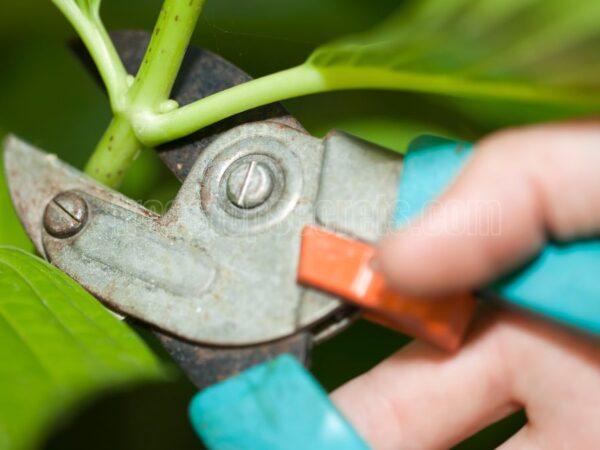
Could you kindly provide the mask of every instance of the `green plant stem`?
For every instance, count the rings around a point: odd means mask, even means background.
[[[183,137],[215,122],[240,112],[271,102],[321,91],[326,88],[326,81],[320,73],[309,66],[303,65],[297,67],[256,79],[215,94],[196,102],[165,114],[153,114],[143,113],[133,116],[134,131],[145,143],[158,144],[173,140],[174,136]]]
[[[128,119],[123,116],[116,116],[112,121],[96,148],[94,152],[88,161],[85,172],[98,181],[112,188],[117,188],[121,183],[127,171],[130,167],[143,147],[135,135]]]
[[[169,97],[180,68],[184,56],[203,6],[204,0],[165,0],[144,59],[129,94],[132,109],[158,111]]]
[[[522,84],[460,80],[449,76],[399,72],[365,67],[332,67],[322,68],[307,63],[299,66],[241,84],[170,112],[162,114],[142,113],[133,115],[133,127],[138,139],[146,145],[152,146],[183,137],[225,118],[249,109],[273,102],[300,96],[332,90],[373,88],[378,89],[397,89],[471,97],[501,98],[521,101],[572,104],[588,104],[592,105],[600,103],[600,96],[552,88],[543,89]]]
[[[113,111],[120,111],[125,107],[124,103],[127,91],[127,72],[102,22],[98,8],[92,8],[87,16],[75,3],[69,0],[53,0],[53,2],[61,11],[75,29],[89,52],[99,72],[107,91]]]
[[[135,112],[148,114],[158,112],[169,106],[168,100],[194,29],[202,9],[204,0],[165,0],[150,42],[140,69],[127,95],[123,114],[117,113],[92,155],[86,167],[86,173],[108,186],[115,188],[119,186],[126,173],[143,147],[133,132],[129,117]]]

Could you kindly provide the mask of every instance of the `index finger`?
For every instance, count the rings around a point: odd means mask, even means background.
[[[393,286],[404,292],[423,296],[445,294],[453,291],[474,289],[519,265],[540,250],[549,235],[560,240],[596,233],[600,227],[600,121],[594,120],[542,126],[504,132],[491,137],[480,143],[471,162],[457,180],[435,205],[407,227],[384,240],[380,246],[378,256],[380,268]],[[490,226],[481,227],[482,217],[495,222]],[[493,217],[486,216],[492,203],[495,211]],[[465,225],[457,229],[452,225],[458,223]]]

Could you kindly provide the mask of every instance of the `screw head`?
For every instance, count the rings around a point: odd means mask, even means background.
[[[262,162],[249,160],[239,161],[230,173],[227,182],[227,195],[230,201],[239,208],[246,209],[250,209],[255,208],[265,203],[273,192],[274,186],[274,175],[270,168]]]
[[[88,217],[88,208],[85,200],[73,192],[64,192],[57,195],[47,206],[44,215],[44,227],[49,234],[57,238],[64,239],[74,236],[81,230],[87,221]]]

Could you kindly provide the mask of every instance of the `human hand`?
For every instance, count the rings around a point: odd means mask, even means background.
[[[488,425],[522,408],[527,412],[528,424],[503,445],[502,449],[597,449],[600,445],[600,341],[536,318],[490,307],[485,309],[464,346],[456,355],[450,355],[419,342],[412,343],[370,371],[335,391],[331,398],[367,441],[376,449],[447,449]],[[560,241],[597,235],[600,228],[600,120],[589,120],[504,131],[483,140],[465,171],[434,207],[408,227],[383,241],[378,254],[378,265],[394,287],[405,293],[427,296],[476,289],[523,262],[540,250],[549,236]],[[450,233],[450,221],[471,224],[482,216],[481,209],[493,203],[499,207],[499,233]]]

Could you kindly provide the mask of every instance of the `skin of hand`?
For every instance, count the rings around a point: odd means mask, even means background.
[[[526,411],[528,423],[500,447],[505,450],[562,449],[595,450],[600,448],[600,339],[585,336],[544,320],[486,305],[462,349],[452,356],[421,342],[413,342],[370,371],[343,386],[332,394],[332,400],[374,449],[447,449],[494,422],[522,408]],[[561,241],[598,235],[600,228],[600,120],[587,120],[502,131],[480,142],[471,162],[440,200],[412,224],[380,243],[377,265],[392,285],[401,292],[429,296],[474,289],[515,267],[541,249],[549,237]],[[450,221],[459,218],[462,223],[472,223],[482,216],[480,209],[491,203],[498,205],[498,233],[451,232]]]

